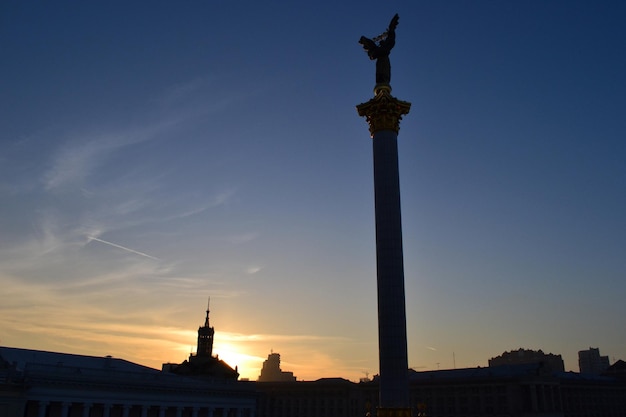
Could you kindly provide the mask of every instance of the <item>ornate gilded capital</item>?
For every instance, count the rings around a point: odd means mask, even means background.
[[[365,117],[368,124],[372,138],[376,132],[384,130],[391,130],[398,133],[399,129],[399,124],[402,116],[408,114],[410,109],[411,103],[399,100],[391,95],[391,87],[387,85],[378,85],[375,89],[375,97],[367,102],[356,106],[359,115]]]
[[[377,410],[377,417],[411,417],[411,408],[386,408],[378,407]]]

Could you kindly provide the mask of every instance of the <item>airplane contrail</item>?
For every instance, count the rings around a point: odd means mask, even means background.
[[[87,236],[89,240],[94,240],[98,242],[112,246],[126,251],[132,253],[149,258],[155,260],[159,261],[160,259],[142,252],[137,251],[117,244],[110,242],[91,236]]]

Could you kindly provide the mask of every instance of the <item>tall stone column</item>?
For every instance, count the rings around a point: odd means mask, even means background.
[[[380,377],[378,417],[410,417],[405,299],[399,177],[397,141],[400,119],[410,111],[410,103],[391,97],[391,86],[378,84],[375,89],[375,97],[367,102],[357,106],[358,115],[366,117],[373,142],[376,240],[378,320],[379,356],[379,369]]]

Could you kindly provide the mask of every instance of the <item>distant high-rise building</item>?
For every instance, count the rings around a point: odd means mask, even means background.
[[[523,364],[530,364],[537,363],[542,365],[546,371],[557,372],[564,372],[564,362],[561,355],[556,355],[551,353],[546,354],[541,350],[536,351],[520,348],[520,349],[502,353],[502,355],[489,359],[489,367],[499,366],[500,365]]]
[[[261,373],[258,379],[259,382],[286,382],[295,381],[296,379],[292,372],[288,372],[280,370],[280,354],[271,352],[268,356],[267,360],[264,361],[262,368]]]
[[[609,368],[610,365],[608,356],[600,356],[599,348],[591,348],[591,347],[587,350],[583,350],[578,352],[579,362],[579,367],[580,373],[590,374],[594,374],[596,375],[600,374]]]

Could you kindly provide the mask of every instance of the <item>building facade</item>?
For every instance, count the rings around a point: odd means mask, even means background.
[[[110,357],[97,357],[14,348],[0,347],[0,393],[0,417],[254,417],[256,408],[256,395],[253,386],[248,383],[220,378],[201,380],[163,372],[126,361]]]
[[[461,369],[420,372],[411,371],[409,379],[409,402],[412,416],[453,417],[626,417],[626,381],[611,377],[586,375],[570,372],[551,372],[539,363],[532,363]],[[257,383],[258,399],[257,417],[349,417],[364,416],[379,417],[379,379],[377,375],[372,381],[355,383],[337,378],[306,382],[293,382]]]
[[[357,384],[341,378],[325,378],[314,381],[282,382],[257,382],[258,399],[257,416],[273,417],[364,417],[367,411],[361,387]]]
[[[379,417],[379,377],[358,383],[339,378],[326,378],[315,381],[248,382],[222,378],[192,378],[160,371],[112,357],[97,357],[0,347],[0,417],[363,417]],[[551,372],[538,363],[409,373],[409,399],[411,415],[440,417],[626,417],[626,379],[615,376],[584,374],[569,372]]]

